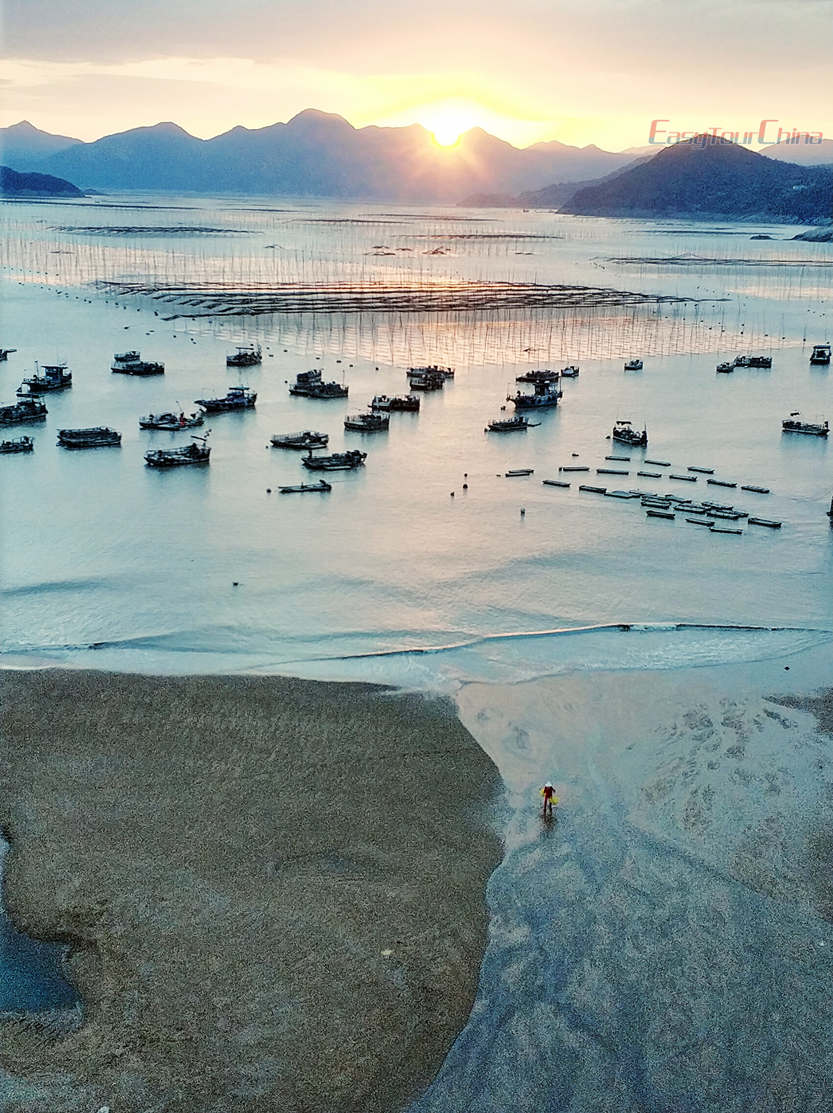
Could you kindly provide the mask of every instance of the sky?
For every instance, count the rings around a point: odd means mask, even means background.
[[[833,0],[664,0],[425,0],[420,4],[396,0],[28,0],[2,0],[4,62],[0,83],[0,127],[26,119],[44,130],[86,139],[170,119],[203,139],[240,124],[253,128],[285,120],[307,107],[341,114],[355,126],[422,123],[446,144],[470,126],[480,126],[518,146],[549,139],[616,150],[647,144],[652,120],[667,130],[756,130],[762,118],[778,122],[768,127],[833,134],[833,72],[829,61],[833,35]]]

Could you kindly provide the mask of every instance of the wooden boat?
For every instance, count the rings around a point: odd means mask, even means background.
[[[356,450],[351,450],[344,453],[338,453],[327,456],[313,456],[311,451],[302,461],[303,466],[311,470],[352,470],[364,465],[367,453]]]
[[[451,367],[434,364],[421,367],[410,367],[407,372],[408,376],[438,375],[445,380],[453,379],[455,376],[455,371]]]
[[[325,399],[344,398],[348,396],[349,388],[334,381],[323,382],[321,370],[316,369],[306,372],[301,372],[296,375],[296,382],[289,389],[289,393],[294,396],[307,397],[315,399]]]
[[[516,415],[512,417],[504,419],[496,419],[490,422],[484,430],[484,432],[498,432],[503,433],[517,431],[523,431],[530,427],[537,427],[540,423],[531,422],[525,417],[521,415]]]
[[[685,474],[668,473],[668,477],[675,480],[689,482],[693,483],[698,481],[698,476]]]
[[[369,433],[372,432],[387,431],[389,427],[389,414],[370,411],[368,412],[345,416],[343,423],[345,430]]]
[[[827,437],[829,432],[829,424],[827,420],[819,422],[807,422],[800,420],[800,416],[798,412],[793,412],[790,416],[782,421],[782,432],[798,433],[822,437]]]
[[[140,418],[138,424],[141,429],[172,431],[188,428],[202,426],[204,422],[204,415],[198,411],[187,415],[183,412],[177,413],[171,411],[158,414],[149,414]]]
[[[571,484],[569,481],[565,481],[550,479],[544,479],[541,484],[551,486],[562,488],[570,488]]]
[[[629,475],[629,470],[624,470],[608,468],[596,468],[596,474],[601,475]]]
[[[613,430],[611,435],[613,440],[622,443],[637,447],[646,447],[648,442],[647,433],[645,427],[640,433],[633,429],[630,420],[617,420],[614,425]]]
[[[748,484],[744,485],[741,485],[741,490],[758,493],[765,494],[771,493],[771,489],[763,486]]]
[[[645,457],[644,463],[655,466],[664,467],[671,467],[670,462],[651,459]]]
[[[111,367],[112,372],[138,376],[148,376],[164,373],[165,368],[163,363],[141,360],[140,354],[136,349],[127,352],[114,355]]]
[[[283,486],[279,487],[279,493],[284,494],[291,493],[328,492],[332,489],[330,484],[322,479],[318,483],[312,484],[302,484]]]
[[[717,365],[716,369],[717,373],[731,373],[735,370],[735,365],[734,361],[730,362],[723,362]]]
[[[675,520],[675,514],[673,511],[662,509],[655,509],[651,508],[646,510],[646,516],[649,517],[671,520]]]
[[[748,356],[743,355],[739,355],[735,357],[733,362],[735,367],[739,367],[744,368],[750,366],[750,361]]]
[[[0,407],[0,425],[6,425],[26,423],[45,420],[48,411],[46,405],[37,398],[23,397],[16,403]]]
[[[64,447],[73,449],[92,448],[107,446],[121,446],[121,434],[108,427],[99,427],[101,426],[76,429],[62,429],[58,431],[58,444]]]
[[[505,477],[519,477],[532,475],[534,473],[534,469],[530,468],[522,468],[520,469],[510,469],[504,473]]]
[[[446,380],[442,375],[432,372],[428,372],[420,375],[409,373],[409,383],[411,390],[417,390],[425,392],[434,391],[443,389]]]
[[[279,448],[308,450],[326,447],[329,439],[328,434],[307,430],[294,433],[272,435],[271,446]]]
[[[17,394],[25,396],[38,394],[65,389],[72,386],[72,372],[67,370],[66,363],[51,365],[43,365],[40,369],[43,374],[38,374],[39,368],[36,362],[34,375],[23,379]]]
[[[558,379],[549,381],[534,383],[534,393],[528,394],[520,391],[513,395],[507,395],[507,401],[511,401],[517,409],[527,409],[556,407],[562,395]]]
[[[735,488],[738,486],[737,482],[714,479],[715,478],[707,478],[706,484],[728,488]]]
[[[533,384],[556,382],[559,378],[560,372],[550,369],[540,369],[526,372],[516,377],[515,382]]]
[[[641,470],[636,473],[638,477],[647,477],[656,478],[661,477],[661,473],[656,473],[648,471]]]
[[[711,528],[712,523],[707,520],[699,518],[686,518],[685,521],[691,524],[695,524]]]
[[[768,356],[752,356],[748,358],[748,367],[753,368],[770,369],[772,366],[772,358]]]
[[[576,365],[570,365],[561,369],[560,374],[561,378],[578,378],[580,368]]]
[[[627,361],[624,365],[624,371],[637,371],[643,369],[643,361],[638,358]]]
[[[148,466],[155,468],[169,468],[181,466],[208,464],[210,456],[211,448],[206,444],[208,432],[205,437],[194,437],[191,444],[171,450],[153,450],[145,453],[145,461]]]
[[[579,491],[583,491],[605,495],[607,488],[593,485],[581,484],[579,487]]]
[[[8,355],[17,351],[17,349],[8,349],[0,348],[0,361],[7,361]]]
[[[256,345],[249,345],[238,345],[235,354],[226,357],[226,365],[233,367],[246,367],[258,365],[262,363],[262,354],[260,344]]]
[[[604,459],[608,461],[623,462],[630,462],[631,458],[630,456],[626,457],[617,455],[606,455]]]
[[[714,474],[714,469],[710,468],[694,466],[688,466],[687,469],[690,472],[701,474],[712,475]]]
[[[780,529],[782,525],[781,521],[772,520],[756,517],[749,517],[747,522],[751,525],[757,525],[775,529]]]
[[[811,365],[829,365],[831,361],[831,344],[822,344],[814,345],[809,361]]]
[[[399,411],[404,412],[419,412],[421,403],[418,396],[412,394],[396,396],[383,395],[375,395],[371,403],[371,410],[385,412]]]
[[[559,466],[559,472],[587,472],[591,471],[589,466],[570,465],[572,466]]]
[[[219,413],[250,408],[254,408],[258,394],[245,386],[233,386],[228,389],[226,397],[209,399],[198,399],[194,401],[207,412],[212,413]]]
[[[32,437],[27,436],[23,436],[17,439],[0,441],[0,454],[24,453],[33,451],[34,447],[34,441]]]
[[[710,532],[713,533],[725,534],[742,535],[743,531],[742,529],[720,527],[712,523],[710,526]]]

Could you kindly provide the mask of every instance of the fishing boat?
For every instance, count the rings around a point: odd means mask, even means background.
[[[64,389],[72,386],[72,372],[67,370],[66,362],[54,365],[43,365],[41,369],[36,362],[34,375],[24,378],[17,393],[24,396],[33,395]]]
[[[512,417],[504,419],[497,419],[490,422],[484,430],[484,432],[495,432],[504,433],[525,430],[530,427],[536,427],[541,423],[530,422],[527,418],[522,415],[516,415]]]
[[[617,420],[614,425],[611,436],[613,440],[633,446],[638,447],[646,447],[648,443],[647,432],[645,428],[640,432],[634,429],[629,420]]]
[[[20,424],[35,421],[45,420],[48,411],[46,405],[38,398],[23,397],[16,403],[0,407],[0,425]]]
[[[562,395],[558,380],[534,383],[534,392],[530,394],[519,391],[514,395],[507,395],[507,401],[511,401],[517,409],[527,409],[556,407]]]
[[[139,351],[132,350],[127,352],[114,355],[111,367],[112,372],[136,376],[148,376],[164,373],[165,368],[163,363],[142,360]]]
[[[296,375],[296,382],[288,388],[291,395],[319,399],[343,398],[348,396],[348,387],[336,382],[324,382],[320,371],[316,369],[306,372],[301,372]]]
[[[550,369],[540,369],[526,372],[516,377],[515,382],[534,384],[556,382],[560,374],[558,371]]]
[[[198,399],[194,401],[207,412],[212,413],[218,413],[251,408],[255,406],[257,394],[245,386],[233,386],[228,389],[226,397],[207,399]]]
[[[424,374],[416,374],[410,375],[409,383],[411,390],[427,391],[434,391],[443,389],[445,381],[443,376],[433,372],[427,372]]]
[[[310,452],[302,461],[303,465],[311,470],[352,470],[364,465],[367,453],[356,450],[350,450],[344,453],[338,453],[327,456],[315,456]]]
[[[624,371],[638,371],[643,369],[643,361],[637,357],[628,361],[624,365]]]
[[[344,430],[363,432],[373,432],[386,431],[389,426],[389,415],[382,413],[370,411],[370,412],[349,415],[344,418]]]
[[[745,355],[739,355],[735,357],[734,362],[735,367],[745,368],[750,366],[750,358]]]
[[[17,349],[8,349],[0,348],[0,361],[7,361],[8,355],[17,351]]]
[[[271,446],[279,448],[308,450],[326,447],[329,439],[328,434],[307,430],[285,434],[276,434],[271,437]]]
[[[814,345],[809,361],[811,365],[829,365],[831,362],[831,344],[824,344]]]
[[[34,441],[32,437],[27,436],[23,436],[17,439],[0,441],[0,454],[21,453],[31,452],[34,448]]]
[[[455,377],[455,371],[451,367],[435,364],[419,367],[410,367],[407,372],[408,377],[417,376],[421,376],[429,374],[439,376],[446,381]]]
[[[772,357],[766,356],[749,356],[747,367],[753,368],[770,369],[772,366]]]
[[[730,362],[723,362],[717,365],[716,370],[719,373],[731,373],[735,370],[735,365],[734,360]]]
[[[62,429],[58,431],[58,444],[64,447],[75,449],[109,446],[121,446],[121,434],[108,427],[99,427],[101,426],[76,429]]]
[[[145,461],[148,466],[155,468],[169,468],[181,466],[209,464],[211,449],[207,444],[208,433],[203,437],[193,437],[192,443],[172,450],[153,450],[145,453]]]
[[[238,345],[235,353],[226,357],[226,365],[233,367],[246,367],[258,365],[262,363],[262,353],[260,344],[256,345]]]
[[[140,418],[138,424],[141,429],[172,431],[188,428],[202,426],[204,422],[204,414],[195,411],[190,414],[170,412],[165,412],[160,414],[149,414]]]
[[[560,374],[561,378],[578,378],[580,368],[576,365],[571,365],[561,369]]]
[[[331,484],[322,479],[314,484],[300,484],[283,486],[279,487],[279,494],[293,493],[326,492],[332,491]]]
[[[782,432],[798,433],[822,437],[827,437],[829,432],[829,422],[825,420],[818,422],[807,422],[800,419],[800,415],[797,411],[790,414],[790,416],[782,421]]]
[[[420,400],[418,396],[411,394],[399,396],[389,396],[382,394],[373,397],[371,404],[371,409],[376,411],[387,412],[401,411],[406,412],[418,412],[420,408]]]

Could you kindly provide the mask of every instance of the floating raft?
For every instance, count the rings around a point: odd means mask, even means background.
[[[770,488],[756,485],[747,484],[741,486],[741,490],[765,494],[771,493]]]
[[[504,473],[504,477],[517,477],[530,475],[534,473],[534,469],[530,468],[524,468],[520,469],[513,469],[509,470]]]
[[[631,457],[627,457],[614,455],[606,455],[605,460],[609,461],[630,462]]]
[[[688,466],[687,469],[688,471],[702,474],[713,475],[714,473],[714,468],[709,468],[694,466]]]
[[[657,478],[661,476],[661,473],[657,473],[645,471],[637,471],[637,476],[646,477]]]
[[[748,523],[752,525],[757,525],[775,529],[780,529],[782,525],[781,521],[770,520],[756,517],[748,517]]]
[[[675,515],[672,511],[657,509],[649,509],[645,512],[647,517],[652,517],[673,520],[675,519]]]
[[[589,472],[591,467],[587,466],[560,466],[559,469],[560,472]]]
[[[561,488],[568,488],[572,485],[567,481],[549,479],[542,480],[542,484]]]
[[[694,475],[688,475],[669,473],[668,478],[681,481],[692,482],[697,482],[698,476]]]
[[[729,488],[735,488],[738,486],[737,482],[726,481],[709,478],[706,482],[710,485],[714,485]]]
[[[669,467],[671,466],[670,462],[644,458],[644,463],[649,464],[656,466],[665,467]]]
[[[579,486],[579,491],[586,491],[595,493],[606,494],[606,487],[593,486],[584,484]]]
[[[601,475],[605,474],[608,475],[621,475],[625,476],[629,475],[629,471],[605,468],[596,468],[596,474]]]

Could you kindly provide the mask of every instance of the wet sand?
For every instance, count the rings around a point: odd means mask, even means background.
[[[500,788],[497,771],[445,703],[364,686],[246,677],[149,678],[92,672],[40,671],[2,674],[3,742],[0,758],[0,819],[12,843],[4,885],[5,904],[16,925],[36,937],[65,940],[73,946],[67,968],[85,1003],[82,1023],[76,1013],[0,1022],[0,1094],[3,1113],[87,1113],[107,1103],[115,1113],[232,1113],[236,1110],[377,1111],[400,1109],[428,1083],[469,1015],[486,935],[485,883],[501,856],[500,842],[486,826]]]

